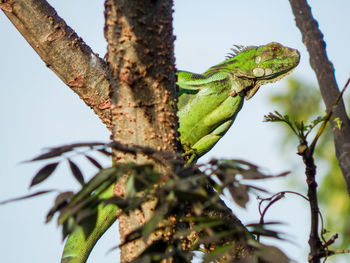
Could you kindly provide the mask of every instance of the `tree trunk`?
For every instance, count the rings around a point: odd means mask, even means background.
[[[107,61],[114,80],[111,84],[111,116],[113,139],[131,145],[135,144],[143,146],[150,146],[159,150],[169,151],[175,153],[177,149],[177,142],[176,133],[177,127],[175,101],[174,48],[173,44],[174,38],[172,31],[172,1],[164,0],[153,1],[123,0],[107,0],[105,4],[105,36],[108,42]],[[136,211],[128,216],[124,215],[119,217],[119,229],[122,243],[127,234],[141,225],[151,218],[153,209],[156,203],[152,201],[143,205],[142,209]],[[137,257],[147,247],[142,239],[127,243],[121,250],[121,262],[128,262]],[[147,162],[154,162],[141,155],[129,155],[116,152],[114,158],[115,163],[132,161],[141,164]],[[116,196],[125,196],[124,182],[126,178],[117,183]],[[154,163],[157,170],[165,174],[168,168]]]

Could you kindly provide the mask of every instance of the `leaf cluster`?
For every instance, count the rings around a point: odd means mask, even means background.
[[[277,248],[264,245],[253,239],[256,234],[278,238],[278,232],[267,229],[263,223],[251,227],[251,234],[224,204],[219,196],[228,195],[239,206],[245,208],[249,200],[249,193],[257,193],[266,191],[248,182],[283,176],[287,174],[272,175],[263,172],[258,166],[242,160],[221,160],[213,159],[208,164],[179,166],[177,158],[165,158],[166,154],[152,149],[136,146],[126,146],[115,142],[106,144],[100,143],[86,143],[74,144],[53,148],[30,161],[49,160],[56,158],[62,158],[58,161],[51,162],[39,170],[32,180],[31,186],[38,185],[47,179],[56,169],[60,162],[67,161],[72,175],[81,185],[81,189],[75,193],[68,191],[62,192],[57,195],[54,203],[47,215],[46,221],[50,222],[57,213],[57,224],[62,227],[63,239],[78,227],[83,227],[86,237],[90,234],[96,223],[98,206],[114,206],[121,210],[119,215],[129,213],[138,209],[146,202],[152,201],[156,202],[152,217],[144,224],[127,235],[121,246],[138,239],[153,240],[152,244],[133,262],[160,262],[167,259],[173,262],[191,262],[193,251],[200,251],[205,252],[201,262],[250,262],[261,260],[265,262],[289,262],[288,258]],[[134,163],[118,164],[105,168],[87,152],[94,150],[110,156],[112,149],[132,153],[141,152],[154,158],[161,159],[174,168],[167,174],[161,174],[155,171],[151,164],[138,165]],[[69,152],[74,152],[84,156],[94,166],[99,169],[98,173],[86,183],[83,173],[72,157],[64,157]],[[125,197],[109,196],[105,194],[121,176],[127,176],[125,187]],[[36,195],[31,194],[20,199],[29,198]],[[236,253],[239,248],[244,248],[242,252]],[[48,192],[42,191],[37,194],[42,194]]]
[[[297,136],[300,141],[305,141],[310,133],[319,123],[323,122],[326,118],[326,116],[320,117],[322,116],[318,116],[308,124],[305,124],[304,121],[294,120],[293,120],[288,116],[290,115],[283,115],[278,112],[279,111],[274,111],[274,113],[268,113],[270,114],[264,116],[264,121],[269,122],[282,122],[288,125],[292,132]]]

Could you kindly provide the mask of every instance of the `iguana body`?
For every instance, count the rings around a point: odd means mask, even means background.
[[[299,54],[297,50],[285,47],[277,43],[270,43],[264,46],[244,48],[237,46],[238,50],[223,62],[210,68],[202,74],[198,74],[182,71],[177,72],[179,89],[178,96],[178,110],[177,114],[179,122],[180,141],[185,151],[185,155],[189,162],[193,162],[211,149],[226,132],[232,124],[243,105],[244,98],[249,99],[254,95],[261,85],[277,81],[292,71],[299,64]],[[86,240],[82,229],[78,229],[69,236],[65,246],[61,263],[84,263],[93,247],[97,241],[116,219],[116,209],[110,206],[104,207],[101,203],[98,208],[98,221],[92,233]],[[111,186],[104,194],[104,198],[113,197],[113,190]]]

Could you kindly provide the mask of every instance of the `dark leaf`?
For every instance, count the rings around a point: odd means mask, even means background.
[[[30,160],[31,161],[35,161],[44,160],[46,159],[58,157],[67,152],[74,150],[74,148],[86,147],[90,147],[91,148],[97,146],[102,146],[106,145],[105,143],[97,142],[90,142],[88,143],[77,143],[68,145],[64,145],[59,147],[50,148],[47,152],[36,157]]]
[[[153,168],[153,165],[148,164],[144,165],[141,165],[134,167],[135,173],[133,174],[134,178],[134,183],[135,191],[138,192],[143,191],[154,186],[154,184],[155,184],[159,183],[162,177],[163,176],[159,173],[155,172]]]
[[[254,253],[254,255],[260,257],[258,258],[264,261],[264,262],[275,263],[288,263],[292,261],[278,248],[273,246],[265,245],[253,240],[249,240],[248,243],[257,249]]]
[[[69,191],[70,192],[65,192],[61,193],[56,197],[54,205],[50,210],[47,215],[46,218],[46,223],[50,222],[54,214],[58,211],[63,208],[67,205],[74,194],[73,192]]]
[[[215,219],[210,221],[199,223],[192,227],[194,229],[192,230],[200,231],[212,228],[212,227],[223,226],[227,225],[228,223],[221,219]],[[217,234],[219,233],[214,233]]]
[[[99,169],[103,169],[102,165],[97,161],[93,158],[91,156],[85,155],[85,156],[95,167]]]
[[[268,222],[264,222],[263,225],[281,225],[285,224],[285,223],[277,221],[270,221]],[[245,227],[253,227],[260,226],[263,224],[257,223],[252,223],[250,224],[246,224]]]
[[[28,161],[30,162],[43,160],[58,157],[62,155],[62,154],[71,150],[72,149],[62,148],[53,148],[53,149],[30,160]]]
[[[0,202],[0,205],[3,205],[8,203],[22,200],[30,198],[41,195],[55,191],[56,190],[44,190],[46,191],[41,191],[31,194],[24,196],[11,199],[10,199],[3,201]]]
[[[249,232],[253,234],[268,237],[275,238],[280,240],[284,240],[280,236],[281,233],[277,231],[271,230],[265,228],[260,226],[261,227],[256,226],[250,231]]]
[[[57,225],[63,225],[63,227],[66,225],[66,227],[71,226],[69,225],[73,223],[76,225],[75,219],[75,215],[80,211],[81,211],[82,207],[80,203],[76,204],[71,204],[71,201],[69,204],[61,209],[59,215],[57,219]],[[66,224],[69,222],[71,223],[67,225]],[[71,229],[70,228],[66,228],[69,229]]]
[[[80,169],[74,162],[69,159],[68,158],[69,165],[73,175],[78,182],[82,185],[84,185],[84,178],[82,173]]]
[[[141,255],[136,259],[130,262],[131,263],[148,263],[153,262],[151,263],[159,262],[163,262],[162,259],[166,258],[168,253],[167,252],[169,246],[166,241],[161,240],[157,240],[153,242],[152,243],[152,244],[147,247],[145,251],[143,251]]]
[[[128,213],[130,211],[141,207],[141,205],[148,199],[145,197],[137,197],[124,199],[119,197],[114,196],[114,197],[106,199],[101,199],[101,201],[105,204],[103,205],[113,204],[117,205],[120,209],[122,209],[124,213]]]
[[[208,200],[208,196],[206,190],[205,192],[203,188],[196,188],[198,189],[188,190],[189,191],[183,190],[175,190],[175,194],[180,200],[188,202],[203,202]]]
[[[107,168],[99,171],[87,184],[83,185],[82,189],[76,194],[72,198],[68,206],[63,209],[60,214],[58,220],[58,225],[62,224],[71,217],[75,214],[79,212],[82,208],[92,204],[93,201],[100,197],[103,198],[100,195],[109,189],[109,191],[113,191],[113,185],[116,179],[118,174],[124,173],[121,169],[121,173],[118,173],[117,167],[110,167],[112,168]]]
[[[215,217],[181,217],[181,221],[188,224],[186,225],[191,225],[192,228],[182,227],[175,233],[174,237],[179,238],[190,235],[193,231],[200,232],[208,230],[212,231],[212,228],[217,227],[226,226],[232,223],[226,221],[221,218]],[[214,243],[220,240],[224,237],[231,236],[238,231],[232,230],[228,231],[226,228],[224,232],[219,232],[216,228],[215,235],[201,235],[199,240],[200,244]]]
[[[121,243],[120,246],[121,247],[128,243],[133,241],[142,237],[142,227],[138,227],[138,228],[132,231],[128,234],[127,235],[125,238],[124,242]]]
[[[145,190],[153,186],[153,184],[149,184],[151,183],[147,180],[147,176],[141,176],[135,175],[134,180],[134,184],[135,190],[136,192],[140,192]]]
[[[228,244],[230,245],[223,245],[218,247],[213,251],[207,254],[203,257],[203,263],[216,262],[216,261],[224,256],[227,256],[230,252],[234,251],[235,247],[233,244]]]
[[[97,222],[97,214],[96,210],[94,211],[86,209],[85,209],[78,214],[77,220],[77,224],[83,228],[84,234],[86,238],[89,237],[92,232],[93,232]]]
[[[161,220],[163,220],[164,217],[167,211],[166,206],[162,205],[164,206],[160,209],[157,209],[154,213],[151,219],[145,223],[142,227],[142,236],[144,240],[148,240],[147,239],[156,229],[158,229],[158,225]]]
[[[241,185],[237,187],[234,186],[228,187],[228,189],[233,199],[240,207],[245,208],[246,208],[246,204],[248,203],[249,199],[248,189],[245,185]]]
[[[244,235],[244,233],[242,233],[242,230],[232,229],[234,230],[229,230],[225,229],[224,231],[219,232],[215,231],[215,235],[203,235],[199,237],[198,244],[200,244],[209,245],[215,243],[220,243],[225,239],[229,239],[236,235]]]
[[[252,169],[257,170],[259,167],[256,165],[247,161],[240,159],[235,159],[230,162],[233,162],[233,167],[235,167],[239,165],[243,165],[247,167],[250,167]]]
[[[110,156],[113,154],[111,152],[106,150],[107,149],[98,149],[97,151],[109,157]]]
[[[74,218],[70,217],[72,218],[70,218],[66,221],[64,223],[62,227],[62,240],[64,240],[67,236],[73,232],[76,227],[76,225],[74,219]]]
[[[125,199],[120,197],[114,196],[113,197],[105,199],[101,199],[102,202],[106,205],[110,204],[114,204],[121,208],[122,209],[127,206],[128,202],[129,201]],[[134,198],[137,199],[139,198]]]
[[[97,215],[97,206],[98,204],[97,201],[95,206],[92,205],[88,207],[82,209],[76,214],[76,218],[75,219],[77,224],[81,225],[82,224],[83,224],[86,219],[92,216],[96,217]]]
[[[268,191],[262,188],[252,185],[248,184],[244,184],[250,191],[255,190],[255,192],[258,192],[269,193]]]
[[[59,163],[60,162],[54,162],[56,163],[52,163],[48,164],[39,170],[32,180],[30,187],[31,187],[40,183],[46,179],[54,172],[57,167]]]
[[[258,262],[258,258],[254,255],[250,255],[248,256],[243,258],[237,261],[236,263],[254,263]]]

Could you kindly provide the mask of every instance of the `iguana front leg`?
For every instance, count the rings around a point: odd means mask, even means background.
[[[213,145],[214,145],[219,141],[229,128],[232,124],[233,122],[232,120],[228,120],[219,126],[213,131],[207,135],[202,138],[192,146],[192,147],[197,154],[201,156],[209,150],[207,149],[211,149]]]

